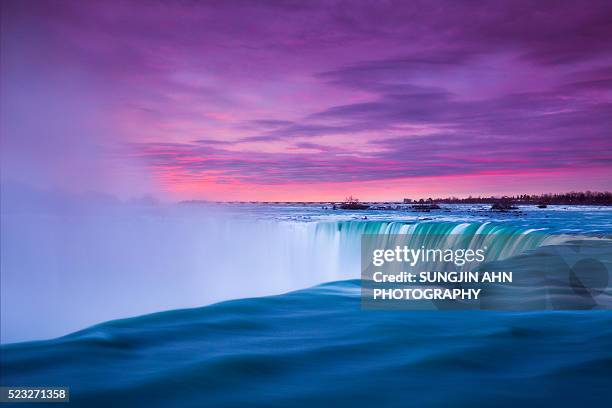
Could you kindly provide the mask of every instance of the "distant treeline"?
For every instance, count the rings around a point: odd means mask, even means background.
[[[517,204],[532,204],[536,205],[540,204],[553,205],[612,205],[612,192],[598,192],[587,191],[583,192],[572,192],[566,193],[533,195],[525,194],[512,196],[494,197],[474,197],[470,196],[466,198],[448,197],[450,198],[432,198],[416,200],[404,199],[404,203],[434,203],[457,204],[487,204],[503,202]]]

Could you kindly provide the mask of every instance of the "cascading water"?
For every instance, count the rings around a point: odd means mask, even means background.
[[[411,236],[409,243],[412,248],[420,248],[423,244],[433,248],[444,248],[452,241],[460,240],[465,247],[489,247],[488,253],[495,259],[504,259],[534,248],[546,243],[557,242],[537,229],[486,222],[482,223],[478,222],[469,223],[461,222],[430,222],[412,223],[392,221],[370,221],[351,220],[347,221],[323,222],[316,224],[314,240],[333,246],[335,254],[333,261],[335,265],[342,265],[337,268],[338,274],[335,278],[358,278],[360,269],[360,244],[361,236],[365,234],[377,234],[382,235],[381,240],[386,236],[398,234],[406,234]]]
[[[386,220],[347,219],[352,215],[331,213],[311,208],[294,209],[259,207],[241,209],[233,212],[227,209],[174,207],[146,209],[125,207],[104,211],[29,213],[14,211],[2,224],[2,342],[56,336],[105,320],[169,309],[199,306],[229,299],[276,294],[333,281],[359,278],[360,274],[360,238],[362,234],[413,234],[413,246],[418,247],[429,240],[457,239],[474,240],[481,236],[495,234],[501,239],[492,240],[490,251],[509,256],[541,245],[546,238],[531,223],[464,221],[465,215],[444,214],[445,220],[417,221],[415,215],[399,221],[395,213]],[[41,318],[49,324],[23,325],[29,318]],[[596,213],[589,215],[597,225],[603,225],[602,215]],[[583,213],[569,214],[585,226]],[[7,314],[6,310],[20,310],[19,314]],[[371,219],[385,214],[367,214]]]

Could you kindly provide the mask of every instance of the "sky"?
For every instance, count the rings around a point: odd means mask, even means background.
[[[49,190],[102,192],[125,198],[148,195],[165,200],[339,200],[351,194],[365,200],[550,192],[612,189],[612,1],[545,1],[531,2],[381,1],[22,1],[2,0],[1,35],[1,183],[18,183]]]

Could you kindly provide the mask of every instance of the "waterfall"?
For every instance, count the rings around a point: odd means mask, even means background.
[[[413,248],[419,248],[423,245],[433,248],[447,248],[451,243],[460,244],[465,247],[481,248],[486,246],[490,257],[494,259],[504,259],[521,253],[527,250],[536,248],[541,245],[558,242],[563,237],[552,237],[542,233],[537,229],[487,222],[482,223],[478,222],[469,223],[453,222],[430,222],[412,223],[393,221],[371,221],[352,220],[348,221],[323,222],[316,224],[314,241],[320,242],[323,247],[331,246],[334,250],[334,264],[341,266],[336,269],[337,276],[335,280],[343,279],[358,278],[360,273],[360,243],[362,234],[381,234],[381,248],[388,236],[398,234],[410,234],[410,239],[406,244]]]
[[[277,294],[332,281],[355,279],[360,276],[360,239],[362,234],[413,234],[417,246],[429,239],[460,236],[466,239],[478,239],[479,234],[504,234],[503,240],[492,241],[497,250],[509,254],[539,245],[545,236],[536,231],[500,223],[414,222],[359,220],[329,221],[299,221],[232,216],[199,211],[176,210],[156,213],[123,213],[93,214],[14,214],[2,223],[2,341],[56,336],[105,320],[170,309],[199,306],[230,299]],[[22,325],[30,319],[37,319],[50,324]]]

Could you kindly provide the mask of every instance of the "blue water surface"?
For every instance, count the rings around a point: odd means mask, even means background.
[[[179,310],[108,322],[58,339],[2,346],[3,385],[54,385],[71,387],[71,406],[96,407],[236,407],[240,406],[285,407],[338,406],[436,406],[607,406],[612,397],[612,311],[522,313],[483,311],[446,312],[440,311],[367,311],[360,308],[359,281],[341,281],[278,296],[229,301],[202,308]]]
[[[374,311],[361,309],[359,280],[342,280],[280,295],[227,301],[200,308],[174,310],[103,323],[69,335],[49,340],[0,345],[2,386],[70,386],[71,407],[336,407],[340,406],[455,407],[609,406],[612,399],[612,311],[544,311],[540,312],[464,311]],[[482,206],[444,206],[441,210],[423,214],[407,210],[340,212],[317,206],[253,206],[236,208],[234,216],[313,226],[308,228],[283,232],[288,239],[301,230],[299,249],[309,248],[313,255],[321,254],[310,244],[317,241],[337,248],[330,252],[339,266],[359,258],[359,235],[366,233],[473,233],[477,231],[513,237],[542,232],[609,237],[612,232],[610,208],[550,206],[547,210],[525,205],[519,212],[493,213]],[[256,225],[256,242],[267,240],[268,224]],[[250,270],[265,282],[265,268]],[[109,308],[114,301],[111,293],[106,296]],[[288,278],[296,271],[286,270]]]

